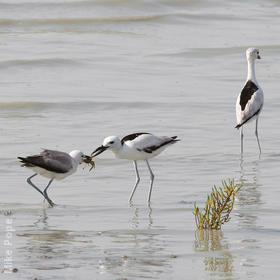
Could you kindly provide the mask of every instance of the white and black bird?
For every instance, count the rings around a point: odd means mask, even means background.
[[[49,150],[45,149],[44,151],[39,154],[26,157],[18,157],[18,158],[22,164],[21,166],[29,168],[36,173],[27,178],[27,182],[40,193],[41,193],[46,200],[47,200],[51,207],[55,205],[52,200],[48,197],[47,191],[49,187],[54,179],[61,180],[71,175],[76,172],[78,165],[83,162],[87,163],[91,162],[89,156],[84,155],[81,151],[77,150],[71,151],[69,154],[61,151]],[[42,191],[30,180],[38,174],[42,176],[51,179],[47,185],[43,191]]]
[[[91,155],[91,156],[95,157],[100,154],[106,150],[111,150],[115,154],[116,158],[131,160],[133,161],[134,166],[136,174],[136,182],[130,196],[129,201],[131,201],[138,185],[140,180],[137,164],[137,160],[143,160],[146,162],[150,175],[151,182],[148,197],[148,202],[150,202],[153,184],[154,179],[154,175],[150,166],[148,160],[158,155],[170,145],[178,141],[177,136],[170,137],[164,136],[157,136],[147,133],[142,132],[128,135],[121,139],[116,136],[110,136],[105,138],[102,145],[95,150]]]
[[[248,48],[246,52],[247,61],[248,65],[248,73],[246,82],[244,87],[237,99],[236,106],[236,113],[237,123],[236,128],[241,128],[241,153],[243,153],[243,125],[249,121],[256,119],[255,133],[257,140],[260,154],[261,152],[261,148],[258,136],[258,118],[263,107],[264,99],[263,92],[256,79],[255,72],[255,60],[261,58],[260,55],[259,50],[255,48]]]

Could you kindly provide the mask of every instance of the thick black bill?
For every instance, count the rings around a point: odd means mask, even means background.
[[[106,147],[102,145],[103,146],[98,147],[98,148],[90,154],[92,155],[90,156],[95,157],[105,151],[108,147]]]
[[[260,59],[261,59],[260,55],[258,55],[257,58]]]

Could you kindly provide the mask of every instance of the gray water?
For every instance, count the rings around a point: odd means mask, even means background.
[[[279,98],[280,2],[276,0],[262,1],[102,0],[85,1],[39,0],[0,0],[0,79],[1,89],[0,116],[1,148],[0,166],[1,186],[0,190],[1,270],[8,255],[17,273],[0,273],[0,279],[109,279],[277,279],[279,272],[280,247],[279,198],[280,161]],[[108,134],[121,136],[138,131],[146,131],[159,135],[177,135],[181,140],[150,162],[156,177],[150,208],[146,202],[149,185],[149,175],[145,164],[140,164],[141,181],[131,206],[128,200],[135,178],[132,162],[115,159],[109,151],[96,159],[96,169],[89,173],[87,168],[62,181],[53,182],[48,194],[58,206],[51,209],[44,204],[41,196],[25,182],[32,172],[23,168],[15,158],[40,152],[42,147],[67,151],[78,149],[90,154]],[[254,133],[254,122],[245,126],[244,157],[240,156],[240,134],[235,128],[235,101],[245,81],[247,69],[245,55],[246,47],[259,47],[262,58],[256,65],[257,78],[264,91],[265,103],[259,122],[259,134],[263,152],[260,159]],[[230,220],[221,231],[197,233],[192,212],[195,201],[202,206],[213,185],[220,185],[222,179],[233,178],[242,185]],[[48,182],[45,178],[35,177],[34,182],[42,187]]]

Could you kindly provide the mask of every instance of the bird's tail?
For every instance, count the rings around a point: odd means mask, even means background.
[[[25,163],[25,161],[26,163],[25,158],[21,157],[17,157],[20,161],[21,163]]]
[[[29,163],[27,159],[22,157],[17,157],[20,161],[22,164],[21,166],[24,167],[31,167],[34,166],[30,163]]]
[[[234,127],[238,129],[243,125],[243,124],[239,124]]]
[[[238,129],[254,117],[255,117],[256,115],[257,117],[260,112],[262,108],[261,106],[255,113],[244,121],[236,125],[236,126],[234,127]]]
[[[176,142],[181,140],[176,138],[178,137],[177,136],[174,136],[170,138],[174,140],[171,142]]]

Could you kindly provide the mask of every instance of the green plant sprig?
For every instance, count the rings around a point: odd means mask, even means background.
[[[197,229],[220,229],[222,225],[230,220],[230,214],[233,208],[236,194],[241,187],[235,184],[233,178],[231,181],[229,178],[228,183],[224,180],[222,183],[223,188],[214,186],[210,195],[207,196],[207,200],[205,206],[204,211],[200,211],[199,207],[194,202],[194,210],[193,214],[195,215],[195,220]]]

